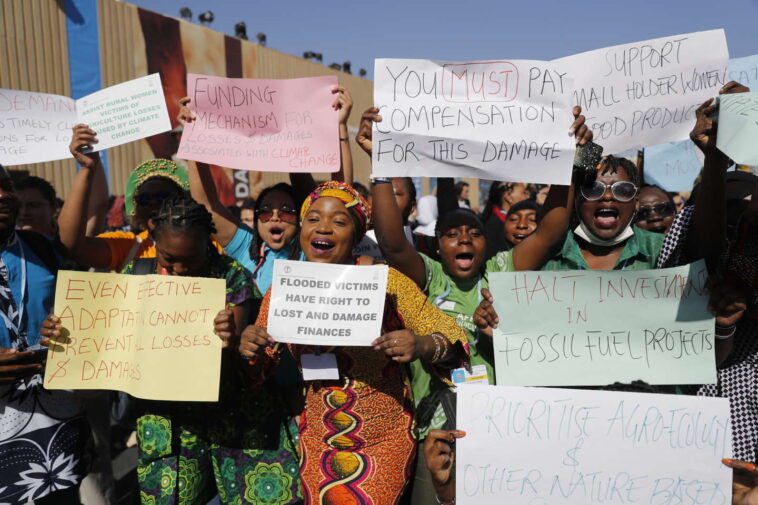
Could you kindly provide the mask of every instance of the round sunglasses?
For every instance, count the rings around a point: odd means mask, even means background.
[[[663,218],[669,217],[674,215],[676,211],[675,205],[671,202],[663,202],[653,205],[640,206],[637,212],[637,221],[646,221],[653,217],[654,213]]]
[[[257,212],[258,222],[265,223],[272,219],[276,210],[279,219],[283,222],[291,224],[297,223],[297,215],[295,209],[284,206],[280,208],[261,207]]]
[[[601,199],[605,193],[608,187],[610,187],[614,199],[620,202],[628,202],[632,200],[637,193],[638,189],[632,182],[624,181],[618,181],[610,185],[597,180],[591,185],[581,187],[581,194],[584,199],[590,201],[596,201]]]

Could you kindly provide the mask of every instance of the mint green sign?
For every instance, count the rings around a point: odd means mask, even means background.
[[[703,261],[687,266],[667,269],[636,271],[555,271],[490,273],[489,281],[500,323],[494,334],[497,385],[538,386],[597,386],[639,380],[652,384],[710,384],[716,381],[714,342],[714,319],[707,309],[708,296],[704,288],[708,274]]]
[[[758,92],[751,92],[723,95],[719,97],[720,101],[718,118],[717,147],[738,164],[754,166],[758,165],[758,126]]]

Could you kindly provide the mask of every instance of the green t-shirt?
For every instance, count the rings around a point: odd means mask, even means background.
[[[638,270],[655,269],[657,259],[661,251],[664,239],[664,234],[649,232],[633,225],[634,234],[627,241],[613,270]],[[543,266],[542,270],[551,271],[580,270],[588,270],[589,268],[581,252],[573,231],[569,231],[560,251]]]
[[[489,259],[485,265],[485,277],[478,275],[470,279],[454,280],[445,272],[441,263],[421,254],[425,268],[426,279],[423,290],[427,295],[429,301],[447,315],[455,319],[460,327],[465,330],[469,345],[471,367],[482,365],[486,370],[490,384],[495,384],[494,373],[494,353],[492,341],[486,337],[478,338],[477,328],[473,321],[473,315],[481,300],[481,289],[488,288],[487,274],[492,272],[515,271],[510,251],[503,251]],[[446,420],[446,416],[440,404],[439,397],[448,387],[434,375],[427,366],[417,360],[411,363],[412,388],[417,409],[417,423],[420,437],[424,439],[429,429],[440,429]]]

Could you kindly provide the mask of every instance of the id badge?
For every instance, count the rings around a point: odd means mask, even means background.
[[[489,379],[485,365],[481,364],[472,367],[471,374],[464,368],[460,368],[456,369],[451,372],[451,379],[454,384],[482,384],[489,385]]]
[[[337,365],[336,355],[332,353],[323,353],[318,355],[314,354],[303,354],[301,357],[301,364],[304,381],[323,380],[335,380],[339,379],[339,373]]]

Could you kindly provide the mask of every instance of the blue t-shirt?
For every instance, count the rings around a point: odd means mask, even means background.
[[[21,327],[26,333],[28,346],[35,345],[40,341],[39,331],[43,322],[52,310],[54,302],[56,279],[55,275],[51,273],[40,259],[23,240],[20,236],[15,244],[0,253],[8,271],[11,292],[16,305],[22,313]],[[10,336],[7,325],[3,324],[0,328],[0,347],[10,347]],[[26,272],[25,287],[23,280],[23,266],[25,262]],[[22,248],[25,261],[22,261]]]
[[[296,237],[289,245],[278,250],[274,250],[264,244],[263,257],[263,261],[259,268],[250,255],[250,248],[254,238],[254,232],[251,228],[244,224],[240,223],[234,236],[227,246],[224,247],[225,252],[240,263],[248,270],[253,273],[253,280],[261,293],[264,294],[268,291],[272,281],[274,259],[289,259],[291,250],[295,243]],[[297,260],[302,261],[306,258],[301,251]]]

